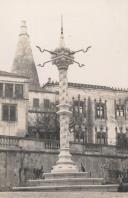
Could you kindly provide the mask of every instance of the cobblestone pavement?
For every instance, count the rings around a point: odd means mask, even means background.
[[[0,198],[128,198],[128,193],[114,193],[100,192],[102,193],[98,192],[1,192],[0,194]]]

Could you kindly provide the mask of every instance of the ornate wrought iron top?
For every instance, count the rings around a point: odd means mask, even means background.
[[[80,52],[87,53],[87,51],[92,47],[90,46],[89,46],[85,49],[87,50],[82,49],[75,51],[70,50],[70,49],[65,47],[64,37],[63,32],[63,19],[61,15],[61,30],[60,43],[58,48],[57,48],[53,51],[52,51],[45,49],[42,50],[39,46],[35,46],[40,50],[41,53],[47,52],[51,54],[52,56],[51,60],[49,60],[43,63],[43,65],[39,64],[38,66],[43,67],[48,63],[53,62],[51,63],[55,65],[59,68],[57,69],[68,69],[68,66],[74,63],[75,63],[80,67],[86,66],[84,64],[80,64],[79,62],[74,60],[74,56],[73,55]]]

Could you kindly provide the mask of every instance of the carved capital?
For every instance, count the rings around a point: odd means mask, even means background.
[[[73,64],[74,57],[75,56],[71,55],[71,53],[70,49],[64,48],[58,48],[56,49],[55,49],[54,53],[56,53],[52,56],[52,60],[53,58],[52,64],[56,65],[58,68],[59,69],[63,69],[67,70],[69,65]]]

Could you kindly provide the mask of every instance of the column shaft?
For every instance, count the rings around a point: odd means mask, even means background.
[[[74,172],[74,173],[78,172],[78,169],[74,162],[72,161],[70,152],[69,143],[69,125],[70,115],[72,114],[69,110],[70,105],[69,107],[68,94],[68,88],[67,71],[68,67],[61,67],[59,70],[59,110],[57,113],[59,114],[60,122],[60,151],[59,158],[56,164],[53,168],[52,173],[59,173],[70,172]]]
[[[59,104],[60,111],[57,113],[60,113],[60,149],[63,149],[68,148],[69,150],[69,122],[70,112],[68,112],[69,111],[68,94],[68,85],[67,74],[67,70],[65,69],[60,69],[59,72],[59,102],[60,106]],[[66,112],[65,110],[66,110],[68,111]]]

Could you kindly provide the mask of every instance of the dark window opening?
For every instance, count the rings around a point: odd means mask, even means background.
[[[3,95],[3,83],[0,83],[0,97],[4,96]]]
[[[123,105],[116,105],[116,117],[124,117],[125,115],[125,106]]]
[[[34,98],[33,101],[33,107],[38,108],[39,106],[39,99],[38,98]]]
[[[106,132],[97,132],[97,144],[107,144],[107,139]]]
[[[80,101],[74,101],[73,106],[73,113],[76,114],[84,114],[84,117],[86,113],[85,106],[85,105],[83,101],[78,102]]]
[[[15,97],[18,98],[23,98],[23,85],[19,84],[16,84],[15,87]]]
[[[3,105],[2,110],[2,120],[5,121],[13,121],[11,122],[16,121],[16,105],[7,105],[9,104],[5,105],[7,104]]]
[[[105,105],[103,104],[98,103],[100,104],[96,104],[96,118],[105,118]]]
[[[48,99],[44,99],[44,108],[49,109],[50,107],[50,100]]]
[[[117,133],[116,144],[117,146],[123,149],[128,149],[128,138],[126,134],[124,133]]]
[[[7,83],[5,85],[5,97],[9,97],[12,98],[13,96],[13,84]]]
[[[108,128],[106,127],[101,126],[99,130],[97,132],[97,127],[95,128],[96,134],[96,140],[97,144],[107,144],[108,140],[107,142],[107,134]]]

